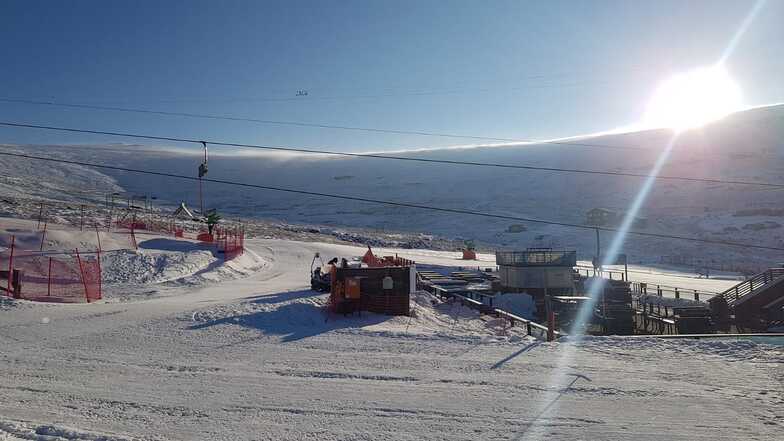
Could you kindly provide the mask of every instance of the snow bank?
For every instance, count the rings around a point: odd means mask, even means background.
[[[23,440],[42,441],[129,441],[133,439],[128,437],[113,435],[100,434],[93,432],[84,431],[64,426],[48,424],[42,425],[26,422],[13,422],[0,420],[0,441],[19,441]]]
[[[126,301],[142,298],[149,298],[151,294],[160,295],[172,289],[180,294],[185,293],[175,289],[183,286],[194,287],[246,277],[264,268],[268,262],[249,249],[241,255],[227,261],[210,246],[194,242],[181,241],[172,239],[155,239],[157,240],[140,243],[140,250],[130,250],[126,249],[107,252],[102,255],[102,267],[105,290],[105,298]]]
[[[199,271],[207,269],[210,265],[221,261],[208,250],[197,250],[190,252],[150,252],[143,250],[136,251],[125,249],[103,253],[102,260],[103,281],[107,285],[128,284],[161,283],[178,279],[195,274]]]

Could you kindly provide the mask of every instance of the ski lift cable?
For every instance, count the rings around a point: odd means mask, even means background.
[[[541,145],[556,145],[623,150],[638,150],[643,151],[647,149],[638,147],[587,142],[548,140],[537,140],[501,137],[482,136],[463,134],[393,129],[387,129],[371,127],[349,126],[293,121],[270,120],[239,116],[167,111],[142,108],[135,108],[112,106],[107,106],[79,103],[57,102],[5,97],[0,97],[0,102],[82,109],[110,111],[194,118],[247,122],[262,124],[305,127],[327,129],[354,131],[447,138],[458,139],[467,139],[502,142],[534,144]]]
[[[167,111],[150,109],[95,105],[79,103],[72,103],[6,98],[0,97],[1,102],[83,109],[159,115],[218,120],[249,122],[261,124],[291,126],[353,131],[434,137],[458,139],[468,139],[501,142],[513,142],[544,145],[560,145],[621,150],[645,150],[639,147],[623,146],[595,143],[568,141],[547,141],[513,138],[469,135],[422,131],[404,130],[354,126],[336,125],[295,121],[270,120],[237,116]]]
[[[578,229],[585,229],[616,233],[621,231],[613,228],[558,221],[517,216],[496,214],[464,209],[441,207],[420,204],[374,199],[365,197],[317,192],[275,186],[271,186],[218,179],[203,178],[205,182],[209,182],[246,188],[250,188],[305,195],[355,201],[375,204],[417,209],[456,214],[542,224],[559,226]],[[153,171],[79,161],[37,156],[0,150],[0,155],[84,166],[158,176],[192,181],[200,179],[192,176],[181,175],[173,173]],[[629,230],[624,234],[647,237],[678,240],[726,246],[775,251],[784,251],[783,247],[777,247],[676,235]]]
[[[206,148],[207,144],[220,147],[229,147],[246,148],[307,154],[379,159],[454,165],[490,167],[540,171],[556,173],[566,173],[611,176],[615,177],[652,178],[659,180],[666,180],[712,184],[743,185],[765,187],[777,189],[784,188],[784,184],[768,182],[735,180],[712,178],[665,175],[653,175],[641,173],[621,172],[601,170],[579,169],[556,167],[548,167],[514,164],[506,164],[426,158],[369,153],[355,153],[302,148],[285,147],[203,140],[165,136],[160,136],[132,133],[95,130],[30,124],[6,121],[0,121],[0,126],[39,129],[66,132],[92,134],[140,139],[201,144],[205,146],[205,160],[207,155]]]

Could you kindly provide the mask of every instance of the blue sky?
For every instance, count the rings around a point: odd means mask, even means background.
[[[0,97],[69,102],[343,125],[530,139],[552,138],[606,130],[638,121],[656,84],[671,74],[717,61],[754,1],[485,1],[395,1],[248,1],[62,2],[6,1],[0,4]],[[95,111],[0,103],[1,120],[196,138],[359,151],[453,145],[472,141]],[[784,26],[784,2],[769,0],[726,64],[744,91],[745,104],[753,105],[784,101]],[[0,143],[64,143],[121,141],[117,139],[0,128]],[[294,97],[299,89],[308,90],[308,97]]]

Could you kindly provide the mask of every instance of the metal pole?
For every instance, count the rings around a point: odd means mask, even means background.
[[[200,211],[203,218],[204,216],[204,208],[203,203],[202,184],[202,179],[200,176],[199,181],[199,195],[200,207]]]
[[[551,307],[550,297],[548,291],[547,268],[543,268],[543,279],[545,306],[545,310],[547,321],[547,341],[552,341],[555,339],[554,326],[555,326],[554,319],[554,314]]]
[[[132,242],[134,249],[138,250],[138,246],[135,235],[135,227],[136,222],[135,213],[133,213],[130,228],[130,234]]]
[[[115,207],[114,194],[112,194],[111,199],[111,206],[109,210],[109,216],[107,226],[107,232],[109,232],[111,228],[111,223],[112,223],[114,207]]]
[[[97,252],[98,277],[98,299],[102,299],[102,279],[101,258],[101,253],[100,246]]]
[[[39,251],[42,251],[43,249],[45,238],[47,227],[47,221],[45,221],[44,224],[44,228],[42,232],[42,236],[41,240],[40,247]]]
[[[100,237],[99,233],[97,224],[96,223],[95,227],[97,242],[98,248],[99,253],[101,249],[101,247]]]
[[[84,271],[83,267],[78,250],[78,248],[75,250],[80,270],[80,274],[83,284],[85,291],[85,296],[87,303],[90,303],[88,292],[87,284],[86,280],[84,276]]]

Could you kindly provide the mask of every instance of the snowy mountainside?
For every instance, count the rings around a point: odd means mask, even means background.
[[[622,214],[636,196],[643,182],[638,178],[409,162],[376,159],[275,155],[265,151],[244,150],[237,156],[213,147],[208,178],[256,184],[484,212],[504,215],[585,224],[587,211],[601,206]],[[231,216],[268,218],[317,225],[361,227],[392,231],[419,231],[503,247],[549,246],[576,248],[584,257],[592,256],[596,241],[592,231],[525,222],[451,214],[207,183],[205,187],[205,203]],[[774,246],[784,246],[784,212],[775,212],[780,206],[778,189],[744,185],[657,180],[639,215],[648,221],[637,230]],[[743,111],[711,125],[681,134],[660,175],[784,183],[784,106],[773,106]],[[565,141],[602,147],[560,144],[485,146],[391,153],[426,158],[647,174],[673,134],[668,130],[655,130],[590,137]],[[176,151],[154,153],[146,148],[134,154],[132,145],[108,149],[27,147],[17,148],[148,170],[164,171],[193,176],[200,156]],[[650,262],[665,254],[679,254],[698,259],[725,261],[748,257],[747,250],[660,239],[629,237],[624,251],[635,261]],[[182,201],[198,206],[198,187],[192,182],[101,169],[129,192],[154,195],[172,205]],[[751,257],[765,264],[776,257],[762,252]],[[609,232],[603,239],[605,248],[612,238]]]
[[[53,199],[65,201],[91,200],[102,201],[105,194],[122,191],[121,187],[112,178],[98,170],[84,166],[51,162],[34,161],[17,157],[0,155],[0,170],[5,170],[0,179],[0,195],[15,197]],[[41,147],[35,148],[27,146],[14,146],[0,144],[0,151],[15,153],[22,153],[29,152],[31,148],[40,153]],[[72,146],[49,146],[43,149],[49,151],[60,147],[68,149]]]

